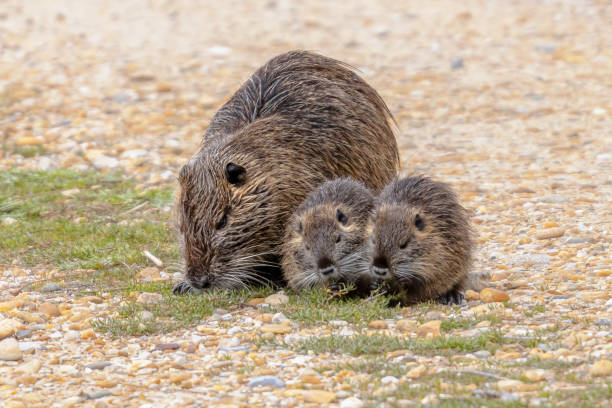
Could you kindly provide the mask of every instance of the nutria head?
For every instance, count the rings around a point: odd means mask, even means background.
[[[251,157],[233,152],[224,145],[218,147],[214,145],[199,152],[181,169],[179,177],[180,189],[177,206],[177,218],[185,264],[185,277],[188,284],[197,289],[203,289],[209,287],[235,287],[257,282],[262,283],[261,269],[269,265],[268,256],[270,240],[268,228],[269,222],[262,222],[268,215],[270,201],[264,179]]]
[[[285,278],[291,287],[298,290],[334,282],[355,282],[362,274],[367,274],[368,266],[365,256],[365,244],[367,220],[373,208],[373,198],[370,192],[364,185],[349,178],[344,178],[326,182],[308,196],[289,220],[285,236],[282,267]]]
[[[372,278],[391,282],[413,294],[415,300],[433,298],[442,295],[460,282],[467,274],[470,264],[473,245],[473,235],[467,212],[459,203],[455,194],[448,185],[420,176],[393,180],[381,193],[369,225],[370,235],[368,244],[369,250],[370,269]]]

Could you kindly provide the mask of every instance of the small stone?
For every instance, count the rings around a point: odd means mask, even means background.
[[[13,400],[15,401],[5,401],[4,405],[2,406],[5,408],[26,408],[26,405],[21,401]]]
[[[276,306],[281,305],[287,303],[289,299],[288,296],[282,293],[278,293],[269,296],[265,298],[265,303],[271,306]]]
[[[136,301],[137,303],[148,304],[152,304],[161,302],[163,300],[163,296],[162,295],[157,293],[143,292],[138,297]]]
[[[482,304],[471,308],[466,312],[471,313],[477,316],[490,313],[495,310],[502,309],[504,308],[504,304],[501,302],[496,302],[494,303]]]
[[[420,377],[425,374],[426,370],[426,369],[425,365],[418,365],[407,372],[405,376],[406,378],[415,379]]]
[[[468,300],[479,300],[480,298],[480,297],[479,293],[473,290],[470,289],[465,292],[465,299]]]
[[[452,69],[458,69],[463,68],[464,64],[463,58],[456,58],[452,60],[450,64]]]
[[[489,351],[485,350],[481,350],[473,353],[474,356],[480,359],[486,359],[490,357],[491,357],[491,353]]]
[[[381,379],[381,383],[384,385],[392,383],[394,384],[399,382],[399,381],[396,377],[392,376],[386,376],[382,378]]]
[[[388,326],[387,322],[386,322],[382,320],[373,320],[375,321],[370,321],[368,324],[368,328],[373,329],[379,330],[386,329]]]
[[[548,371],[541,369],[530,369],[532,370],[527,370],[523,373],[524,377],[533,382],[538,382],[544,380]]]
[[[541,240],[545,239],[556,238],[561,236],[565,233],[565,229],[563,228],[549,228],[536,232],[535,236],[536,238]]]
[[[0,321],[0,340],[5,338],[14,334],[18,331],[24,329],[25,326],[20,322],[14,319],[4,319]]]
[[[160,272],[158,268],[156,267],[148,267],[141,270],[140,270],[137,276],[138,280],[145,282],[150,282],[157,278],[160,278]]]
[[[154,315],[152,312],[145,310],[143,310],[137,313],[137,317],[141,320],[145,321],[154,319]]]
[[[546,203],[557,204],[570,202],[568,198],[562,195],[558,194],[554,194],[546,196],[540,197],[539,196],[539,201]]]
[[[416,320],[403,319],[396,321],[395,327],[402,332],[415,332],[418,324]]]
[[[52,282],[44,285],[40,290],[41,292],[45,293],[58,291],[61,289],[59,284],[54,282]]]
[[[418,327],[416,331],[417,336],[426,338],[429,337],[437,337],[441,335],[440,330],[441,320],[434,320],[423,324]]]
[[[291,333],[291,327],[283,325],[277,324],[267,324],[262,326],[261,326],[260,330],[262,333],[283,334]]]
[[[302,375],[300,378],[301,383],[306,384],[321,384],[321,381],[317,375]]]
[[[270,386],[276,388],[285,388],[285,383],[277,377],[269,375],[265,375],[263,376],[254,377],[248,382],[247,386],[251,388],[262,387]]]
[[[100,370],[104,369],[104,368],[112,365],[112,363],[107,361],[100,361],[102,362],[97,362],[86,364],[85,367],[92,370]]]
[[[2,224],[7,226],[15,224],[17,221],[17,220],[11,217],[6,217],[2,219]]]
[[[596,362],[590,367],[589,372],[590,376],[595,377],[605,377],[612,376],[612,360],[601,360]]]
[[[87,329],[80,332],[80,338],[85,340],[95,338],[96,336],[94,331],[92,330],[94,329]]]
[[[40,369],[42,367],[42,363],[41,361],[37,359],[33,359],[21,365],[16,368],[16,372],[23,374],[31,375],[37,373]]]
[[[535,384],[528,384],[518,380],[500,380],[497,382],[497,386],[500,390],[508,392],[519,392],[534,391],[539,387]]]
[[[98,391],[92,392],[87,393],[87,399],[92,400],[94,400],[102,398],[108,396],[113,395],[112,392],[111,392],[107,390],[102,390]]]
[[[0,341],[0,360],[9,361],[14,361],[18,360],[22,358],[22,353],[20,349],[19,344],[14,338],[10,337]]]
[[[290,320],[282,313],[277,313],[272,317],[271,322],[275,324],[281,324],[284,322],[286,322]]]
[[[248,300],[247,304],[252,305],[259,305],[263,303],[265,303],[265,298],[251,298],[253,299],[249,299],[249,302]]]
[[[155,350],[165,351],[166,350],[176,350],[180,348],[179,344],[175,343],[161,343],[155,345]]]
[[[504,292],[496,289],[490,288],[486,288],[481,291],[479,295],[481,300],[487,303],[502,302],[509,300],[509,296]]]
[[[598,319],[594,324],[597,326],[603,327],[607,327],[612,325],[612,321],[608,319],[605,319],[601,318],[603,319]]]
[[[585,238],[570,237],[563,242],[564,245],[577,244],[589,243],[591,239]]]
[[[12,310],[11,315],[20,319],[27,323],[34,324],[38,324],[46,322],[46,318],[42,317],[45,315],[35,314],[23,311],[13,311]]]
[[[32,335],[32,331],[27,329],[25,330],[20,330],[15,333],[15,337],[18,339],[24,339],[29,337]]]
[[[30,146],[41,145],[45,143],[44,139],[40,137],[22,137],[16,141],[16,145],[19,146]]]
[[[56,317],[61,315],[58,305],[56,304],[45,302],[38,307],[38,312],[42,313],[50,317]]]
[[[445,316],[444,314],[438,311],[430,311],[425,314],[424,319],[425,321],[440,320],[444,320]]]
[[[354,397],[350,397],[345,399],[340,403],[340,408],[361,408],[365,405],[364,404],[359,398]]]
[[[306,402],[309,402],[321,404],[328,404],[334,401],[336,397],[334,393],[328,391],[316,390],[310,390],[303,393],[303,397]]]

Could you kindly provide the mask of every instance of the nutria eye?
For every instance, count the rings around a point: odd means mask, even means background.
[[[424,229],[425,225],[424,221],[417,213],[416,217],[415,215],[414,224],[418,230],[422,231]]]
[[[347,216],[339,209],[337,209],[336,213],[336,217],[338,221],[339,222],[343,225],[347,225],[346,224],[348,220]]]
[[[298,229],[298,233],[300,233],[300,235],[303,231],[303,226],[302,222],[299,222]]]
[[[304,244],[306,250],[310,250],[310,246],[306,244]]]
[[[227,224],[227,214],[225,214],[219,221],[216,226],[216,229],[219,230],[224,228]]]
[[[403,241],[403,245],[402,243],[399,248],[401,249],[405,249],[407,247],[408,241],[408,240],[404,242]]]
[[[233,185],[240,186],[245,182],[246,178],[246,169],[239,165],[233,163],[229,163],[226,167],[226,177],[229,183]]]
[[[336,243],[339,243],[341,241],[341,237],[339,234],[336,239]]]

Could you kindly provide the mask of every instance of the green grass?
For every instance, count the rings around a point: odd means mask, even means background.
[[[409,339],[376,334],[372,335],[361,334],[350,336],[331,335],[303,340],[295,344],[287,346],[302,352],[348,354],[355,356],[384,353],[399,350],[408,350],[416,353],[425,354],[433,353],[438,354],[451,354],[484,350],[494,351],[506,342],[499,330],[489,330],[475,337],[442,336],[432,339]]]
[[[2,149],[9,152],[12,154],[17,154],[22,156],[25,158],[29,158],[42,155],[48,152],[44,146],[16,146],[8,147],[6,146]]]
[[[483,321],[491,321],[491,325],[497,324],[501,322],[501,318],[499,314],[493,313],[467,318],[458,318],[452,317],[446,320],[442,321],[441,326],[441,330],[447,332],[451,331],[455,329],[465,330],[471,328],[475,326],[479,323]]]
[[[16,171],[0,172],[0,220],[9,217],[15,219],[16,223],[1,226],[3,238],[0,247],[0,258],[7,263],[14,261],[19,265],[52,267],[65,271],[77,269],[94,269],[96,273],[86,275],[87,284],[98,289],[130,281],[138,269],[150,264],[142,253],[145,248],[170,265],[178,261],[178,250],[168,208],[172,203],[172,188],[138,189],[135,182],[116,174],[105,175],[93,172],[81,172],[66,170],[54,170],[46,172],[32,172]],[[130,213],[126,212],[142,203],[140,209]]]

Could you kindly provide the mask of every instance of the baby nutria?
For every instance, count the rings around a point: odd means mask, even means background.
[[[378,193],[393,177],[399,168],[399,156],[392,126],[392,116],[380,96],[345,64],[323,56],[303,51],[292,51],[273,58],[254,73],[215,115],[205,133],[201,148],[179,172],[180,190],[177,203],[177,220],[185,263],[185,281],[176,285],[173,292],[178,294],[209,287],[238,287],[249,283],[280,282],[280,248],[287,220],[308,194],[326,180],[338,177],[352,177]]]
[[[368,264],[365,246],[367,223],[374,206],[374,198],[368,189],[361,183],[347,177],[326,182],[309,194],[289,220],[284,239],[282,250],[282,268],[285,279],[290,287],[296,290],[324,286],[330,286],[340,283],[352,283],[358,288],[364,286],[362,277],[369,281]]]
[[[455,194],[449,185],[421,176],[396,179],[383,189],[377,201],[375,211],[369,225],[370,233],[369,246],[372,277],[385,281],[392,294],[398,295],[398,300],[403,304],[411,304],[421,301],[435,299],[442,303],[461,303],[463,299],[463,290],[470,266],[474,244],[474,233],[471,227],[467,211],[460,205]]]

